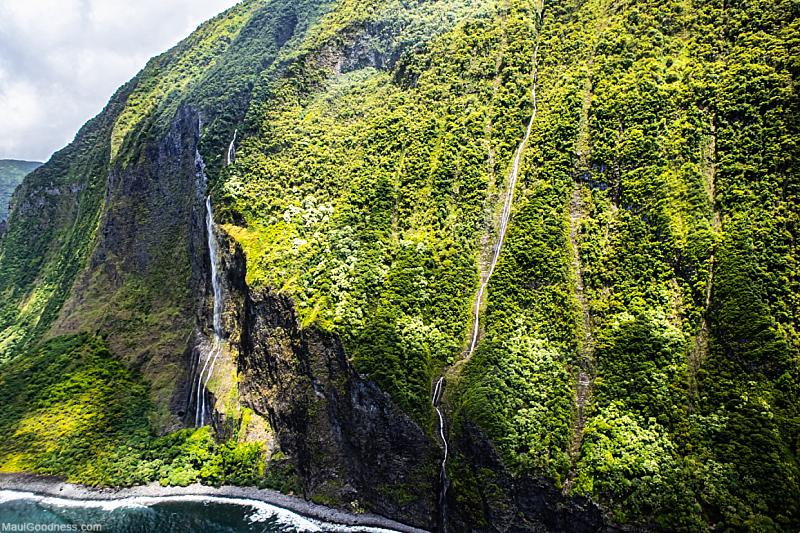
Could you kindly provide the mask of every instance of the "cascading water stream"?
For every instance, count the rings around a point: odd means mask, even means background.
[[[446,513],[446,498],[447,484],[446,465],[449,451],[445,431],[444,417],[439,406],[443,390],[444,380],[444,376],[440,377],[435,386],[432,398],[432,404],[437,414],[439,422],[439,432],[443,447],[443,457],[440,468],[440,481],[441,487],[439,497],[439,502],[442,518],[442,531],[446,530],[446,525],[445,521]]]
[[[214,227],[213,214],[210,195],[206,200],[206,218],[208,246],[210,255],[211,277],[214,298],[213,315],[213,324],[214,334],[216,338],[222,338],[222,288],[219,280],[218,263],[218,247],[214,231]]]
[[[480,325],[480,312],[485,292],[493,275],[505,241],[511,214],[516,186],[523,156],[532,133],[533,128],[538,112],[537,92],[538,84],[538,67],[539,39],[537,35],[533,58],[532,113],[524,136],[518,147],[509,176],[509,180],[500,220],[497,242],[494,247],[489,269],[481,283],[476,298],[470,346],[466,356],[462,362],[470,359],[476,348],[478,340]],[[432,404],[437,414],[439,423],[439,434],[443,448],[443,457],[440,470],[440,479],[441,485],[439,501],[441,511],[442,531],[446,531],[446,495],[448,483],[446,469],[449,449],[445,431],[445,420],[440,407],[441,399],[445,382],[445,375],[442,375],[435,384],[432,399]],[[538,15],[539,19],[538,33],[543,21],[544,1],[541,2]]]
[[[472,356],[477,345],[480,323],[480,311],[485,291],[493,275],[505,241],[510,219],[514,196],[522,158],[530,138],[538,110],[537,101],[538,53],[539,47],[538,40],[534,50],[534,69],[532,95],[533,108],[531,118],[528,124],[525,135],[517,150],[510,174],[508,188],[501,216],[497,242],[494,248],[489,270],[481,284],[478,291],[475,304],[472,336],[470,346],[467,355],[467,360]]]
[[[213,335],[210,348],[203,359],[202,353],[198,365],[203,362],[202,368],[197,377],[197,391],[195,425],[200,428],[206,424],[206,397],[204,393],[213,374],[214,368],[223,348],[222,335],[222,325],[223,298],[218,269],[218,246],[214,230],[213,214],[210,195],[206,200],[206,219],[207,243],[209,252],[211,272],[211,278],[213,293]]]
[[[238,129],[235,129],[234,134],[228,149],[226,159],[226,166],[230,166],[234,162],[236,155],[235,145],[238,132]]]

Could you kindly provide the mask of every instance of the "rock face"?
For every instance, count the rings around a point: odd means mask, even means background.
[[[434,517],[434,464],[439,451],[425,433],[374,384],[359,377],[349,363],[337,337],[315,328],[301,329],[291,300],[268,289],[248,293],[242,348],[239,363],[243,377],[242,401],[258,413],[267,417],[275,430],[282,450],[295,460],[306,496],[316,500],[349,503],[356,509],[364,505],[377,512],[420,527],[429,527]]]
[[[183,397],[182,382],[179,378],[183,372],[182,356],[203,300],[208,252],[204,243],[204,214],[203,203],[206,184],[196,157],[199,138],[197,111],[184,105],[176,113],[164,137],[158,141],[143,144],[133,160],[126,166],[117,166],[109,174],[97,243],[84,272],[77,280],[54,328],[55,332],[61,334],[100,328],[108,333],[109,345],[135,368],[141,371],[152,384],[154,403],[160,407],[157,424],[162,432],[182,427],[178,414],[184,409],[176,399]],[[161,332],[155,337],[153,327],[157,321]]]
[[[450,529],[456,531],[525,531],[585,533],[609,530],[598,506],[586,498],[566,498],[550,482],[529,477],[516,478],[508,472],[494,446],[479,429],[469,422],[463,422],[458,433],[459,437],[452,444],[456,463],[464,486],[457,486],[448,491],[448,516]]]
[[[351,2],[331,0],[244,0],[147,65],[65,149],[27,177],[15,194],[7,228],[0,223],[0,364],[17,365],[40,342],[71,333],[102,336],[113,354],[149,386],[151,434],[120,437],[116,451],[175,430],[206,444],[256,450],[244,460],[248,477],[224,477],[232,483],[272,483],[323,504],[375,511],[419,527],[463,531],[599,531],[610,527],[591,501],[562,495],[572,490],[589,495],[617,520],[683,530],[798,529],[798,371],[797,156],[791,149],[798,130],[794,114],[796,30],[770,3],[661,2],[614,3],[466,0]],[[443,487],[439,473],[442,451],[429,386],[445,374],[448,388],[441,401],[449,454]],[[221,328],[212,327],[213,296],[208,231],[215,232],[224,309]],[[224,353],[207,383],[199,384],[199,357],[224,343]],[[480,314],[481,260],[495,250],[500,254]],[[182,473],[213,484],[220,478],[195,455]],[[207,406],[214,431],[195,431],[197,403]],[[473,323],[480,342],[472,357],[462,357]],[[86,428],[104,434],[109,421],[98,416]],[[49,421],[32,401],[25,419]],[[204,223],[208,196],[217,219],[211,229]],[[156,480],[160,470],[128,472]],[[114,462],[106,471],[138,468]]]

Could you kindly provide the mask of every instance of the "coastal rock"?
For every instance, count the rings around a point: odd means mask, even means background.
[[[239,364],[243,374],[242,397],[245,404],[267,417],[276,431],[281,450],[294,459],[301,477],[306,496],[316,501],[329,501],[356,507],[363,506],[377,512],[420,527],[430,526],[434,512],[433,467],[438,451],[419,426],[392,403],[388,396],[374,384],[361,378],[350,365],[338,338],[317,328],[301,328],[292,303],[288,298],[267,289],[250,292],[248,297],[243,344]]]

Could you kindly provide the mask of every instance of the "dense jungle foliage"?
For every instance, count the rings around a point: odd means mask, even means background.
[[[0,250],[0,470],[60,474],[90,484],[225,482],[295,489],[293,473],[283,460],[259,443],[216,442],[206,427],[158,436],[150,413],[161,407],[152,365],[122,364],[95,332],[44,341],[65,328],[51,329],[96,241],[108,173],[146,159],[145,142],[163,137],[178,109],[189,105],[202,118],[200,147],[219,224],[246,253],[248,285],[271,287],[292,296],[303,324],[339,334],[356,370],[376,383],[435,439],[438,431],[430,399],[433,380],[448,376],[444,405],[451,439],[473,423],[490,438],[513,476],[546,479],[569,494],[591,496],[613,521],[681,531],[792,531],[800,528],[800,275],[797,246],[800,212],[799,123],[800,5],[796,0],[564,0],[301,1],[247,0],[202,27],[170,52],[153,60],[68,147],[24,183]],[[512,161],[533,112],[533,85],[538,109],[515,192],[510,228],[482,308],[479,349],[467,360],[476,293],[493,251]],[[159,301],[158,283],[123,280],[101,288],[119,294],[126,327],[150,343],[159,330],[141,301]],[[467,509],[482,505],[473,487],[498,481],[487,471],[479,481],[456,449],[448,468],[453,496]],[[225,154],[237,129],[236,158],[226,167]],[[587,379],[585,405],[578,409],[581,374]]]
[[[147,416],[150,409],[146,384],[111,355],[102,338],[81,334],[47,341],[34,351],[23,354],[17,362],[0,365],[0,391],[6,399],[0,419],[0,431],[5,437],[0,443],[0,472],[33,472],[63,476],[69,481],[94,486],[128,486],[156,481],[164,485],[184,486],[197,482],[216,485],[229,484],[269,487],[288,492],[295,490],[292,471],[278,453],[272,453],[262,444],[240,442],[239,435],[247,431],[248,416],[227,441],[220,443],[214,439],[210,428],[180,431],[161,437],[153,437]]]

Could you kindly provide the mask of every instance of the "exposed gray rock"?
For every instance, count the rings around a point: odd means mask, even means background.
[[[435,464],[438,450],[428,436],[374,384],[361,378],[349,364],[338,337],[315,328],[301,329],[292,301],[269,290],[258,290],[248,294],[242,350],[239,365],[244,377],[242,385],[243,401],[260,414],[267,417],[275,430],[282,450],[294,459],[307,498],[322,498],[343,504],[351,503],[420,527],[428,527],[433,521],[435,502]]]

